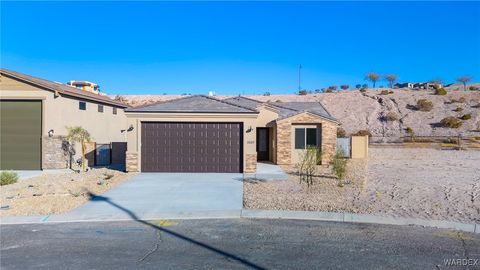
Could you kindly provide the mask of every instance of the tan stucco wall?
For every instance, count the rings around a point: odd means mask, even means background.
[[[86,111],[79,110],[79,99],[63,95],[55,98],[54,92],[46,90],[3,76],[0,76],[0,99],[33,99],[42,100],[43,115],[42,132],[42,136],[48,136],[48,130],[54,129],[54,136],[63,136],[67,134],[66,126],[80,126],[87,130],[92,135],[92,140],[98,143],[126,142],[126,134],[120,131],[127,128],[127,120],[123,108],[117,108],[117,114],[113,115],[113,106],[104,104],[104,113],[98,112],[98,104],[90,101],[82,100],[86,102]],[[79,147],[77,153],[80,153]]]
[[[227,114],[187,113],[144,113],[126,112],[128,127],[132,126],[134,130],[127,132],[127,143],[128,147],[127,152],[127,157],[130,161],[127,161],[127,171],[129,162],[140,171],[141,169],[141,123],[144,122],[242,122],[244,130],[244,139],[243,143],[244,149],[243,156],[244,172],[250,172],[248,168],[253,168],[251,155],[256,155],[256,146],[255,123],[258,114]],[[250,157],[247,163],[247,156]],[[136,158],[137,163],[133,162]],[[247,168],[247,164],[251,165]]]
[[[353,159],[360,159],[367,158],[368,156],[368,145],[369,139],[368,135],[364,136],[352,136],[351,139],[351,152],[352,150],[351,157]]]

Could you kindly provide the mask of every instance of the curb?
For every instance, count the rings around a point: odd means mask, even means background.
[[[295,211],[267,210],[251,210],[243,209],[241,215],[242,218],[248,218],[259,219],[263,218],[270,219],[287,219],[308,220],[329,221],[351,223],[365,223],[391,225],[412,225],[445,229],[453,229],[473,233],[480,233],[480,224],[472,224],[448,221],[436,220],[429,220],[413,218],[405,218],[387,217],[364,214],[345,213],[325,212]]]

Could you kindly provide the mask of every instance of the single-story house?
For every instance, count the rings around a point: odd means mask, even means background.
[[[127,119],[123,110],[128,106],[105,96],[75,88],[75,87],[34,77],[5,69],[0,69],[0,170],[34,170],[67,168],[70,164],[70,155],[66,152],[65,137],[67,133],[67,127],[80,126],[87,130],[96,144],[87,154],[89,166],[96,165],[125,164],[126,139]],[[74,161],[80,157],[81,147],[77,143]]]
[[[126,109],[128,130],[127,135],[127,171],[156,172],[201,172],[248,173],[256,171],[257,161],[267,161],[279,164],[294,164],[298,161],[300,153],[309,145],[321,148],[321,163],[328,163],[336,152],[336,134],[338,122],[319,102],[282,102],[264,103],[244,97],[234,97],[221,100],[213,97],[198,95]]]

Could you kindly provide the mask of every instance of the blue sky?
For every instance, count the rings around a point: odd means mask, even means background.
[[[303,88],[312,90],[333,85],[365,83],[364,74],[372,70],[382,74],[393,73],[399,76],[401,81],[423,81],[439,78],[451,83],[460,75],[471,75],[480,81],[480,2],[474,2],[69,2],[1,2],[1,66],[21,72],[56,81],[65,82],[72,79],[93,81],[101,85],[102,90],[110,94],[157,94],[206,93],[210,90],[223,94],[294,93],[298,88],[298,65],[303,64]]]

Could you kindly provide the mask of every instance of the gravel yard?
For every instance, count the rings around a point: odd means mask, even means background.
[[[257,182],[245,182],[244,187],[244,204],[246,208],[343,212],[364,213],[386,216],[407,217],[480,223],[480,151],[461,151],[411,148],[371,148],[368,161],[364,160],[349,160],[349,183],[342,187],[337,186],[337,180],[331,174],[329,169],[325,167],[318,167],[318,176],[313,186],[309,188],[304,184],[299,183],[298,177],[294,175],[294,168],[284,166],[285,170],[292,173],[290,179],[285,181]]]
[[[101,194],[105,192],[128,179],[132,174],[125,173],[118,171],[103,168],[99,169],[92,169],[88,172],[80,173],[44,174],[32,178],[21,180],[14,184],[1,186],[0,199],[1,206],[9,208],[0,210],[0,216],[34,215],[64,213],[79,206],[88,201],[87,191],[97,194]]]

